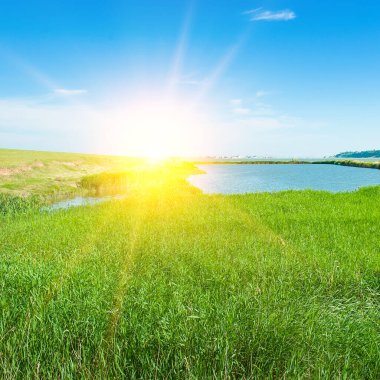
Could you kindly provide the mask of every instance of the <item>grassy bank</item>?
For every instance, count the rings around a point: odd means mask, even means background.
[[[71,197],[76,194],[81,193],[80,182],[81,178],[88,175],[100,173],[106,171],[123,171],[135,166],[143,163],[143,160],[123,157],[91,155],[85,154],[26,151],[0,149],[0,193],[4,193],[16,196],[26,197],[37,194],[48,200],[53,200]]]
[[[311,161],[293,160],[257,160],[239,161],[225,160],[221,160],[219,161],[194,161],[194,164],[200,165],[201,164],[208,164],[221,165],[225,164],[234,165],[261,165],[270,164],[274,165],[283,164],[295,164],[293,165],[302,164],[309,164],[313,162]]]
[[[337,165],[364,168],[380,169],[380,162],[371,162],[356,160],[338,159],[340,160],[317,160],[319,161],[312,160],[308,161],[296,160],[262,160],[240,161],[198,161],[194,164],[201,164],[224,165],[280,165],[278,164],[286,165],[318,164]]]
[[[327,164],[345,166],[356,167],[363,168],[380,169],[380,162],[369,162],[353,160],[333,160],[331,161],[322,161],[314,162],[312,163],[319,164]]]
[[[334,194],[310,191],[226,196],[208,196],[189,186],[185,179],[192,167],[188,165],[150,169],[143,176],[133,178],[136,186],[127,199],[51,213],[17,213],[11,217],[0,216],[0,377],[11,379],[40,378],[130,379],[171,378],[197,379],[218,378],[337,378],[378,379],[380,375],[380,316],[379,312],[380,268],[379,242],[380,228],[380,188],[370,188],[351,193]],[[95,191],[131,175],[130,171],[120,172],[116,179],[110,174],[87,177],[87,186]]]
[[[117,172],[106,172],[85,176],[80,180],[79,185],[81,189],[86,190],[91,194],[101,195],[104,194],[137,193],[146,191],[146,189],[156,189],[169,188],[177,186],[179,181],[184,182],[187,177],[192,174],[198,174],[203,173],[200,169],[196,168],[192,163],[175,160],[170,160],[163,163],[139,165],[130,168],[129,171]]]
[[[147,165],[146,160],[126,157],[93,155],[85,154],[26,151],[0,149],[0,194],[7,194],[18,197],[27,197],[38,194],[47,203],[79,195],[98,194],[117,192],[124,192],[140,183],[142,178],[150,177],[157,181],[158,179],[148,173],[149,171],[158,173],[157,165],[152,164]],[[187,173],[194,173],[194,164],[236,165],[249,164],[261,165],[268,164],[329,164],[362,167],[367,168],[380,168],[380,163],[348,160],[329,160],[313,161],[291,160],[263,160],[237,161],[225,160],[223,161],[206,161],[188,162]],[[171,171],[175,170],[180,174],[175,166],[180,164],[178,160],[171,160]],[[165,172],[161,170],[161,174],[165,176]]]

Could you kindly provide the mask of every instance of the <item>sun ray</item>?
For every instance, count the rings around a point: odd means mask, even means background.
[[[56,89],[61,87],[52,79],[47,75],[34,66],[23,59],[12,51],[7,48],[6,50],[3,46],[0,46],[0,56],[9,62],[22,73],[27,75],[34,81],[46,88],[52,92]]]
[[[180,77],[181,75],[182,68],[189,37],[190,29],[194,11],[194,1],[191,1],[188,6],[188,8],[185,16],[176,50],[172,66],[169,77],[168,82],[166,93],[170,96],[174,93]]]
[[[217,83],[236,57],[239,52],[249,36],[250,30],[249,30],[242,34],[236,43],[229,48],[210,74],[203,82],[203,84],[200,89],[192,103],[194,107],[200,103],[203,99],[209,92]]]

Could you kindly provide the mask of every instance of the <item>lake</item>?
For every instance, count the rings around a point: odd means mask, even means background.
[[[197,166],[207,174],[193,175],[187,179],[192,185],[197,187],[205,193],[211,194],[215,193],[228,194],[233,194],[259,192],[272,192],[288,190],[302,190],[306,189],[323,190],[333,192],[338,192],[353,191],[361,187],[368,186],[380,185],[380,170],[332,165],[320,164],[256,164],[252,165],[248,164],[209,164]]]

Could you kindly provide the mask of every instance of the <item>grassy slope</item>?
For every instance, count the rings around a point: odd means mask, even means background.
[[[288,377],[323,378],[340,377],[377,379],[380,375],[380,317],[379,313],[380,269],[379,241],[380,231],[380,188],[366,189],[354,193],[336,194],[309,191],[231,196],[205,196],[187,185],[182,178],[186,172],[176,172],[175,176],[162,177],[160,182],[150,181],[125,200],[49,214],[43,213],[0,219],[0,378],[247,378]]]
[[[28,196],[32,194],[39,194],[49,197],[62,198],[78,192],[78,183],[81,177],[89,174],[93,174],[109,170],[122,170],[136,164],[140,160],[122,157],[105,156],[82,154],[29,151],[12,150],[0,149],[0,192],[16,195]]]

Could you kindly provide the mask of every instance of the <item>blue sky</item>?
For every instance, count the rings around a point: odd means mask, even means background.
[[[161,154],[206,155],[251,155],[285,157],[315,157],[333,154],[341,151],[379,148],[380,134],[380,2],[375,0],[357,1],[306,1],[206,0],[202,1],[144,0],[64,0],[0,0],[0,147],[138,155],[156,151]]]

